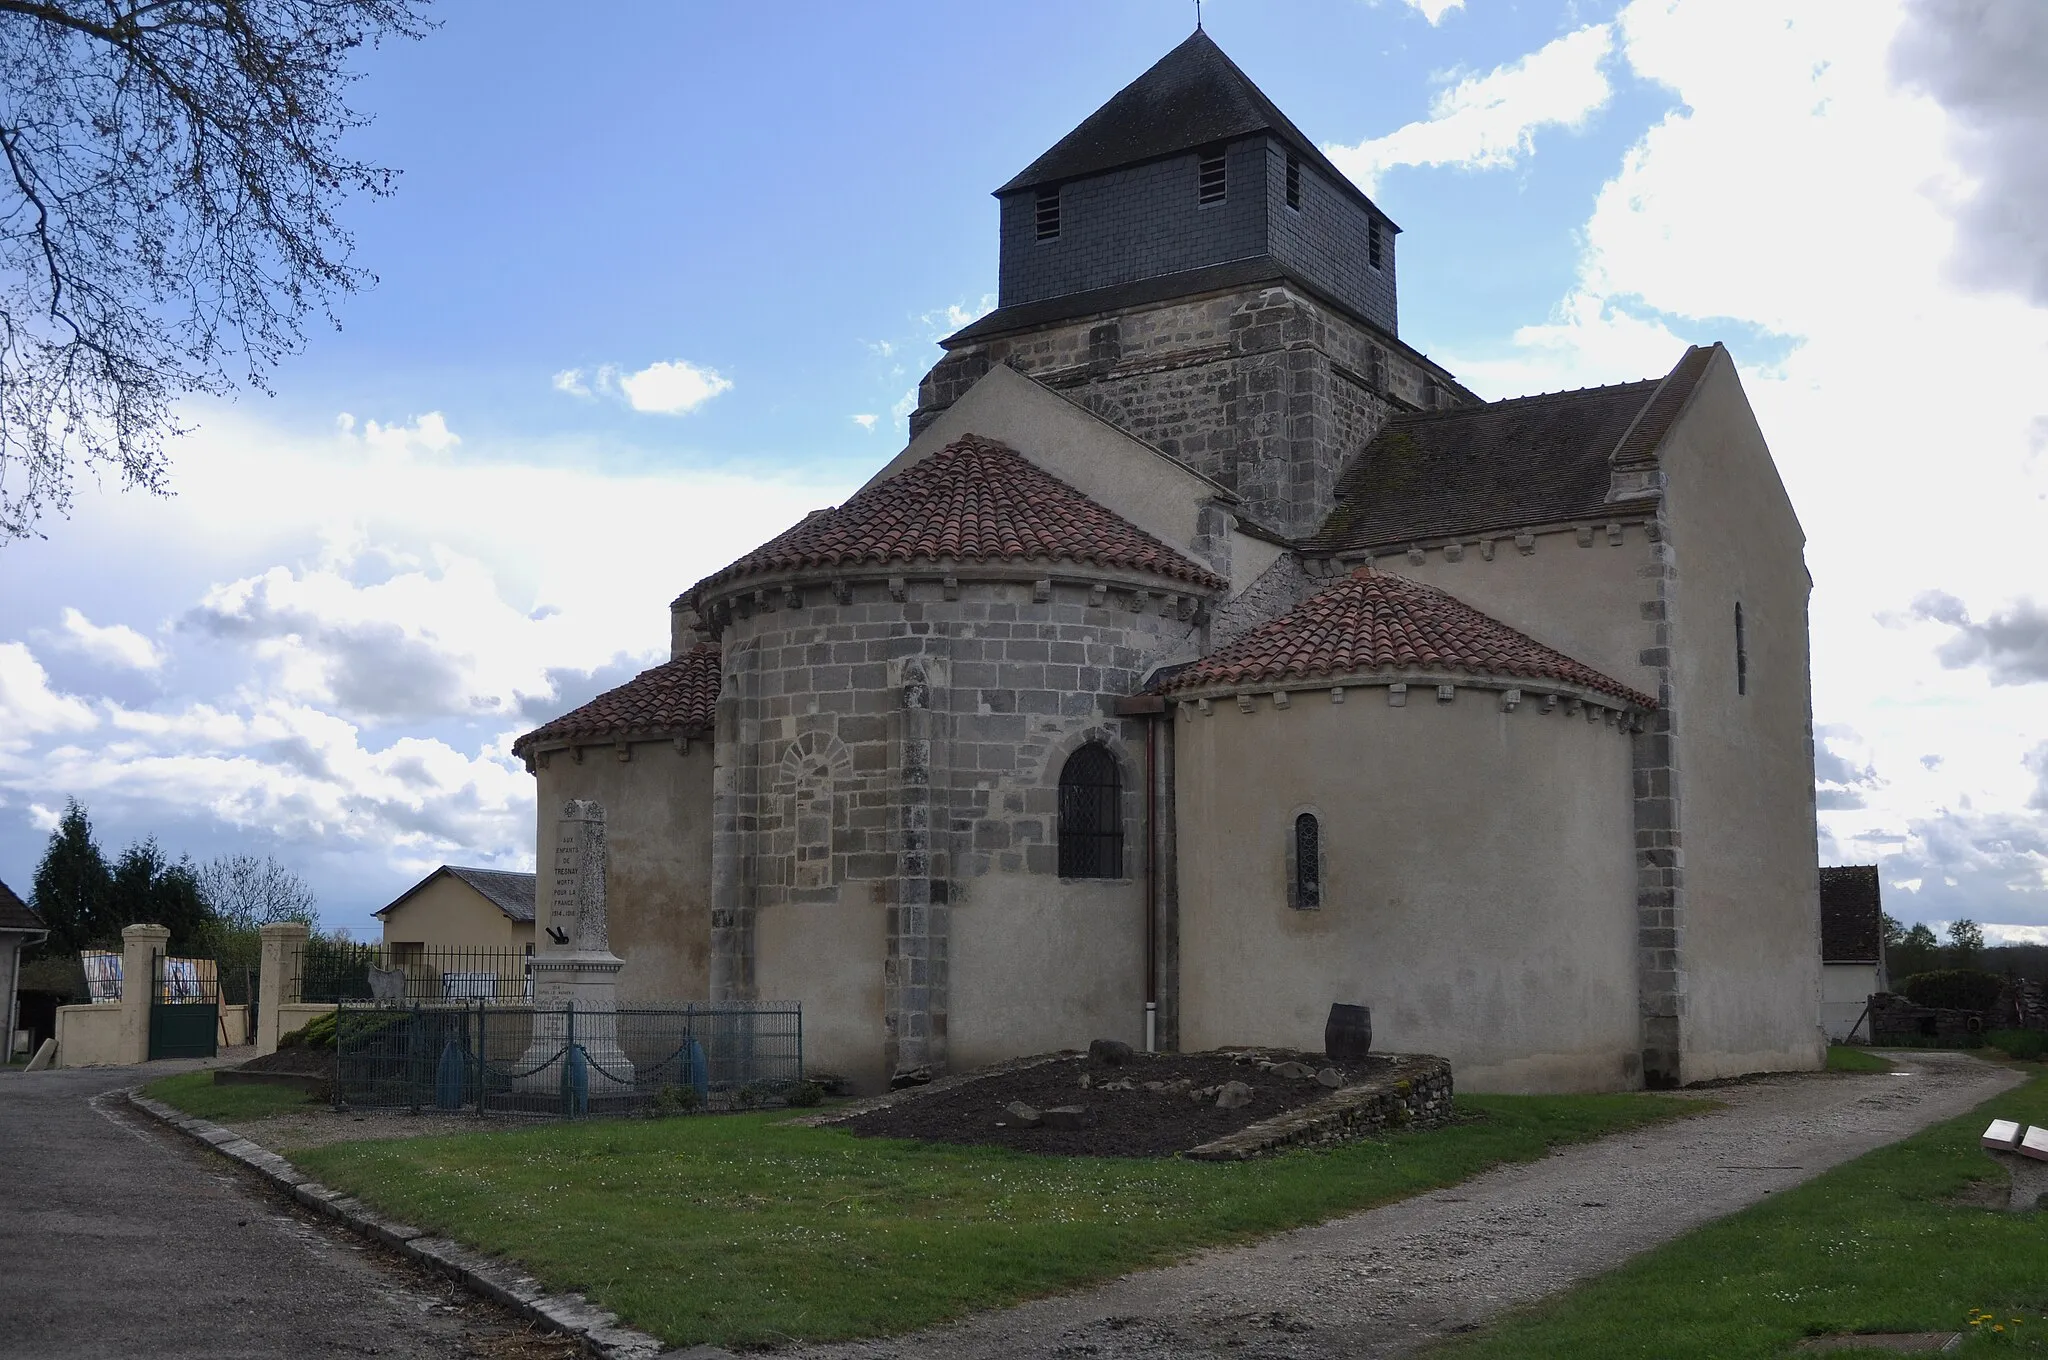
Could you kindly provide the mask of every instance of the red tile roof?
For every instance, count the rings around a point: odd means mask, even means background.
[[[1077,563],[1142,571],[1208,591],[1226,591],[1229,583],[996,441],[969,434],[886,480],[863,489],[840,506],[815,513],[781,535],[696,584],[683,598],[700,598],[711,587],[753,574],[775,570],[951,561]]]
[[[1162,693],[1217,687],[1248,688],[1294,680],[1369,674],[1388,669],[1465,672],[1561,682],[1616,697],[1641,708],[1655,708],[1654,699],[1541,644],[1435,588],[1364,567],[1345,580],[1153,686]]]
[[[597,742],[626,736],[702,732],[712,728],[721,682],[720,652],[716,644],[702,642],[679,658],[646,670],[623,685],[606,692],[582,706],[516,739],[513,754],[524,759],[535,747],[576,740]]]

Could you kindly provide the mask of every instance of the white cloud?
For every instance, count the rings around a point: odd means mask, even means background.
[[[550,381],[553,389],[578,398],[609,397],[623,401],[633,409],[645,413],[679,415],[688,413],[732,388],[733,383],[714,370],[684,360],[658,361],[631,373],[611,364],[601,365],[588,373],[577,367],[557,372]]]
[[[713,370],[699,367],[684,360],[671,362],[657,362],[637,372],[620,377],[619,385],[630,405],[637,411],[667,414],[684,414],[731,388],[733,384]]]
[[[1432,26],[1439,25],[1447,13],[1463,8],[1465,0],[1405,0],[1406,4],[1421,15]]]
[[[1332,143],[1323,148],[1335,164],[1369,193],[1386,170],[1399,166],[1450,166],[1475,170],[1509,167],[1534,152],[1536,131],[1550,127],[1578,129],[1610,100],[1612,89],[1603,67],[1612,52],[1612,26],[1602,24],[1581,28],[1518,60],[1478,76],[1469,76],[1437,94],[1428,118],[1350,147]],[[1425,12],[1433,24],[1442,16]]]
[[[435,455],[447,453],[462,443],[460,438],[448,428],[445,418],[438,410],[414,417],[404,424],[382,424],[373,420],[364,423],[358,433],[356,417],[344,411],[337,418],[337,428],[345,440],[352,440],[371,452],[388,457],[396,457],[422,453]]]
[[[2048,817],[2028,755],[2048,739],[2048,716],[2029,680],[2038,668],[2038,612],[2025,606],[2023,583],[2038,580],[2047,481],[2035,450],[2048,418],[2048,309],[2029,304],[2027,270],[1986,267],[1972,281],[2006,277],[2007,292],[1963,290],[1949,270],[1962,214],[2001,191],[1997,185],[1958,192],[1956,116],[1919,89],[1901,89],[1890,77],[1900,7],[1870,3],[1788,6],[1636,0],[1616,20],[1620,57],[1636,75],[1671,89],[1676,105],[1629,149],[1583,225],[1576,283],[1546,321],[1525,326],[1493,352],[1442,357],[1479,389],[1498,395],[1658,375],[1689,339],[1726,338],[1809,537],[1814,701],[1824,755],[1847,762],[1826,785],[1822,828],[1843,858],[1884,863],[1889,910],[1903,919],[1972,918],[2048,926]],[[1970,552],[1940,552],[1925,536],[1936,525],[1969,525]]]
[[[95,625],[77,609],[68,607],[63,610],[58,644],[102,664],[149,672],[159,670],[164,658],[156,645],[133,628],[120,624],[103,627]]]
[[[1981,923],[1987,943],[1992,945],[2023,944],[2048,945],[2048,926],[1990,923]]]
[[[871,432],[875,429],[879,416],[873,413],[861,413],[852,415],[850,419],[865,431]]]
[[[79,733],[96,727],[98,721],[90,705],[73,696],[52,690],[47,673],[27,646],[19,642],[0,642],[0,752],[22,749],[28,738],[45,735]]]
[[[989,292],[975,300],[951,303],[923,314],[918,319],[921,326],[927,333],[927,338],[936,341],[978,320],[995,309],[998,295]]]

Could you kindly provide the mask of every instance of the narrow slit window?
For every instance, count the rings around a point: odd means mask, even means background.
[[[1055,239],[1060,235],[1061,216],[1060,189],[1056,187],[1037,190],[1035,223],[1037,240]]]
[[[1227,178],[1225,153],[1221,148],[1201,154],[1199,165],[1199,200],[1201,204],[1225,202],[1227,191]]]
[[[1318,910],[1321,906],[1320,828],[1318,819],[1312,812],[1298,814],[1294,821],[1292,905],[1299,910]]]
[[[1747,695],[1747,667],[1746,630],[1743,606],[1737,601],[1734,610],[1736,675],[1739,695]]]
[[[1115,758],[1102,744],[1091,742],[1074,751],[1063,766],[1059,782],[1058,865],[1061,878],[1115,879],[1123,876],[1123,844],[1120,776]]]
[[[1301,203],[1301,176],[1298,156],[1291,152],[1286,156],[1285,171],[1285,201],[1288,208],[1299,210]]]
[[[1382,268],[1383,252],[1381,226],[1376,218],[1368,221],[1368,264],[1375,270]]]

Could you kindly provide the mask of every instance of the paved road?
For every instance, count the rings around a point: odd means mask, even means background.
[[[1179,1266],[1127,1276],[1100,1289],[980,1315],[955,1325],[888,1341],[793,1348],[777,1360],[1010,1360],[1014,1357],[1283,1360],[1397,1356],[1619,1265],[1633,1255],[1935,1122],[1957,1115],[2021,1082],[2017,1073],[1957,1054],[1928,1051],[1898,1061],[1905,1075],[1768,1077],[1711,1091],[1728,1107],[1709,1115],[1559,1151],[1540,1162],[1494,1171],[1453,1187],[1246,1247],[1208,1252]]]
[[[155,1063],[144,1069],[85,1069],[32,1074],[0,1072],[0,1357],[45,1360],[140,1356],[202,1360],[349,1357],[550,1357],[570,1354],[560,1339],[528,1338],[523,1325],[398,1258],[325,1227],[219,1158],[130,1110],[117,1090],[196,1064]]]

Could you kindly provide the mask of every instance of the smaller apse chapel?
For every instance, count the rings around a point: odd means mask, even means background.
[[[922,385],[908,446],[861,489],[682,591],[670,609],[671,659],[515,743],[537,780],[541,843],[566,799],[595,798],[609,810],[611,931],[623,1000],[786,999],[803,1003],[808,1060],[868,1087],[1106,1037],[1179,1049],[1244,1043],[1317,1047],[1331,1001],[1370,1004],[1380,1047],[1448,1055],[1466,1089],[1603,1091],[1821,1064],[1819,930],[1802,533],[1725,349],[1694,348],[1640,382],[1486,403],[1398,337],[1397,228],[1199,31],[998,190],[1000,306],[953,336]]]

